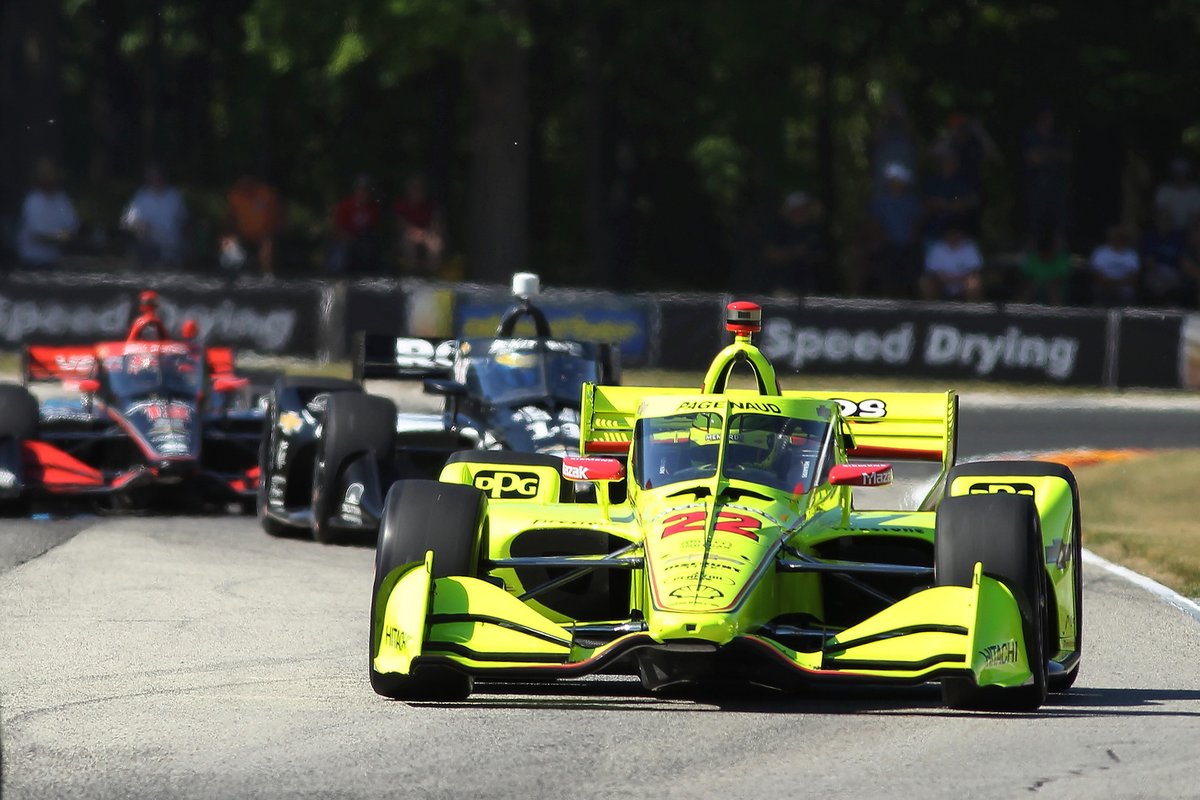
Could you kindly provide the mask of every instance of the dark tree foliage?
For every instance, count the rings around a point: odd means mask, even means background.
[[[1192,77],[1200,72],[1200,2],[1193,0],[1070,3],[997,0],[653,0],[4,0],[0,15],[0,214],[10,232],[33,160],[47,155],[61,162],[84,216],[96,226],[111,225],[148,159],[164,162],[203,222],[219,220],[225,187],[244,169],[262,170],[278,184],[289,206],[290,271],[311,270],[331,206],[357,172],[374,174],[384,196],[398,191],[406,175],[422,171],[446,210],[452,251],[465,263],[465,277],[500,279],[510,269],[532,267],[559,284],[722,289],[757,262],[761,232],[786,192],[801,188],[820,200],[825,239],[835,255],[854,249],[868,196],[870,132],[886,94],[903,96],[926,146],[953,111],[980,118],[998,143],[1002,158],[988,163],[985,243],[995,250],[1016,246],[1022,236],[1020,140],[1036,108],[1052,103],[1073,142],[1073,235],[1082,247],[1122,213],[1138,171],[1157,177],[1177,152],[1200,156],[1200,106]]]

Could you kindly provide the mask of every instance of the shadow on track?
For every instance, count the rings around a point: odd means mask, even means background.
[[[816,687],[799,693],[785,693],[749,686],[723,687],[694,687],[684,691],[650,694],[636,680],[614,678],[539,684],[511,683],[478,683],[472,699],[459,703],[411,703],[417,707],[434,707],[608,711],[612,712],[667,711],[695,713],[816,714],[832,715],[863,714],[979,718],[1016,716],[1035,719],[1057,719],[1141,716],[1200,717],[1200,704],[1194,711],[1164,707],[1174,703],[1200,702],[1200,690],[1192,690],[1079,687],[1063,695],[1052,695],[1037,713],[962,712],[944,708],[937,685],[910,687]]]

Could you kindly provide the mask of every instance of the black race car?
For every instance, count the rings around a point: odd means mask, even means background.
[[[513,463],[514,451],[533,464],[561,465],[561,457],[578,454],[581,392],[584,382],[610,384],[619,381],[619,353],[616,346],[553,338],[543,314],[524,298],[506,314],[493,338],[442,340],[365,335],[358,339],[354,381],[293,377],[277,381],[268,406],[269,427],[260,452],[261,484],[258,513],[264,529],[274,536],[311,530],[318,542],[337,542],[354,532],[375,533],[388,487],[400,478],[437,478],[448,457],[460,450],[505,451],[504,463]],[[363,392],[363,379],[422,379],[425,393],[444,397],[443,413],[399,411],[392,400]],[[527,316],[536,324],[534,337],[512,336],[517,320]],[[492,490],[508,492],[514,488],[496,486]]]

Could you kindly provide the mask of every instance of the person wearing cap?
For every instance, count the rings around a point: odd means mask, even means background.
[[[326,266],[329,272],[336,273],[351,271],[374,271],[378,262],[378,232],[381,216],[381,207],[374,195],[370,176],[361,173],[354,181],[352,192],[340,201],[333,213],[330,251]]]
[[[1157,188],[1154,199],[1155,210],[1161,210],[1169,214],[1173,230],[1183,232],[1200,213],[1200,188],[1191,177],[1191,163],[1185,158],[1177,157],[1170,163],[1170,180],[1162,184]]]
[[[79,220],[70,199],[60,188],[58,172],[51,161],[41,160],[36,164],[34,172],[34,186],[23,202],[17,239],[17,255],[23,265],[39,267],[53,266],[61,260],[64,245],[74,237],[79,227]]]
[[[135,193],[121,220],[122,227],[132,232],[137,240],[136,254],[140,264],[178,266],[183,263],[184,229],[186,221],[186,208],[181,192],[167,183],[163,169],[158,164],[150,164],[145,171],[145,185]]]
[[[874,263],[876,270],[875,278],[881,293],[887,296],[911,296],[916,286],[920,263],[920,231],[923,215],[922,204],[912,189],[912,173],[904,164],[894,163],[886,166],[884,172],[886,180],[884,192],[873,199],[870,211],[876,248]]]
[[[819,290],[821,277],[818,273],[824,258],[820,231],[814,216],[812,199],[805,192],[795,191],[786,196],[779,218],[769,232],[764,253],[767,269],[765,289],[772,292],[811,294]]]

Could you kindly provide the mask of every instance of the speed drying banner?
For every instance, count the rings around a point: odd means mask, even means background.
[[[1102,385],[1105,378],[1107,315],[1102,311],[1060,311],[1023,306],[1018,309],[989,306],[956,308],[943,305],[818,303],[810,300],[797,304],[765,304],[761,348],[782,372],[936,377],[1068,385]]]

